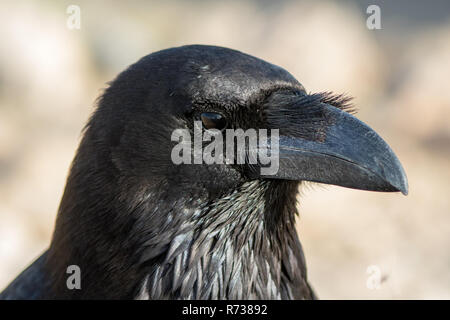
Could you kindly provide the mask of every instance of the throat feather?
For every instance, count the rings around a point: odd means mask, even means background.
[[[171,298],[180,299],[280,299],[282,295],[281,289],[283,256],[288,251],[292,252],[297,248],[288,248],[294,241],[288,237],[296,236],[295,230],[285,230],[294,227],[295,215],[295,199],[297,191],[297,184],[287,182],[253,181],[243,185],[239,190],[211,202],[206,203],[198,210],[193,211],[190,219],[185,220],[182,230],[176,233],[168,245],[168,249],[157,259],[153,259],[148,266],[150,271],[145,282],[150,298],[157,299]]]

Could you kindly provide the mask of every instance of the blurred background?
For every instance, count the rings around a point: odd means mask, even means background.
[[[64,187],[69,167],[80,139],[81,130],[95,106],[95,100],[109,81],[130,64],[153,51],[186,44],[212,44],[234,48],[281,66],[290,72],[311,92],[332,91],[350,94],[359,110],[357,116],[372,127],[389,143],[400,159],[408,175],[410,195],[376,193],[309,184],[302,188],[299,203],[298,231],[305,251],[310,281],[321,299],[450,299],[450,2],[446,1],[262,1],[34,1],[1,0],[0,5],[0,290],[49,245],[57,209]],[[370,15],[365,12],[370,4],[378,4],[381,14],[381,30],[368,30],[366,21]],[[80,7],[80,30],[66,27],[71,14],[66,11],[71,4]]]

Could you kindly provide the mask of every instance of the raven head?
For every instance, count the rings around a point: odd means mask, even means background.
[[[162,51],[143,58],[120,75],[102,97],[99,107],[90,123],[91,130],[110,147],[112,160],[119,173],[149,180],[187,193],[209,194],[213,197],[225,193],[247,181],[257,179],[305,180],[373,191],[400,191],[406,195],[408,191],[406,176],[400,163],[390,148],[377,133],[346,111],[348,101],[345,97],[328,94],[308,94],[300,83],[287,72],[281,68],[240,52],[224,48],[208,46],[187,46]],[[225,163],[225,154],[227,129],[258,129],[279,129],[279,137],[278,170],[266,175],[261,174],[262,163]],[[209,141],[214,141],[222,130],[224,146],[222,162],[209,164],[203,162],[195,163],[194,134],[194,121],[203,122],[203,131],[215,131]],[[192,152],[187,163],[176,163],[171,159],[175,143],[172,134],[176,129],[187,129],[192,139],[180,141]],[[249,147],[236,146],[234,160],[238,157],[237,152],[246,153],[245,158],[249,161]],[[202,142],[202,153],[209,143]]]
[[[408,191],[406,176],[397,158],[387,144],[370,128],[347,112],[348,99],[330,94],[309,94],[293,76],[281,68],[240,52],[220,47],[195,45],[169,49],[147,55],[119,75],[104,92],[85,130],[83,139],[74,160],[60,207],[46,266],[52,274],[52,292],[55,297],[126,298],[140,297],[159,298],[306,298],[314,297],[306,281],[306,272],[301,247],[295,231],[295,204],[298,181],[306,180],[374,191]],[[230,129],[267,130],[267,144],[278,163],[273,172],[264,171],[269,165],[258,158],[253,163],[251,155],[259,152],[262,147],[233,147],[229,160],[244,153],[243,162],[225,161],[195,163],[195,131],[212,133],[210,142],[221,137],[225,143],[213,152],[214,156],[225,150]],[[65,286],[66,267],[71,264],[79,265],[83,273],[83,291],[69,292]],[[186,163],[177,163],[172,156],[190,152]],[[176,130],[184,130],[191,138],[173,139]],[[200,145],[204,151],[210,144],[201,140]],[[181,153],[175,152],[177,146],[186,146]],[[270,134],[278,129],[278,139]]]

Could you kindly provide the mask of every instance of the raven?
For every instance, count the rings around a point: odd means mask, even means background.
[[[297,192],[302,181],[311,181],[365,190],[408,193],[407,179],[401,164],[391,149],[373,130],[353,116],[348,98],[330,93],[309,94],[291,74],[279,67],[238,51],[216,46],[190,45],[163,50],[147,55],[118,75],[100,97],[95,110],[84,130],[83,138],[73,161],[59,209],[52,240],[49,249],[14,280],[0,295],[1,299],[312,299],[316,297],[307,280],[306,264],[295,227]],[[204,131],[215,130],[226,136],[227,129],[279,129],[278,171],[271,175],[261,175],[262,163],[175,164],[170,157],[174,146],[171,136],[176,129],[194,130],[194,121],[201,121]],[[81,288],[67,287],[68,266],[80,267]]]

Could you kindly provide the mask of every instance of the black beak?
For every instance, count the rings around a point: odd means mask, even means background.
[[[395,192],[399,191],[406,195],[408,194],[408,184],[406,175],[397,157],[385,141],[371,128],[350,114],[330,105],[323,103],[319,105],[327,119],[327,124],[323,126],[322,139],[307,139],[290,134],[284,134],[280,127],[279,146],[279,170],[273,175],[262,176],[265,178],[272,179],[304,180],[336,185],[350,188],[375,191]]]

